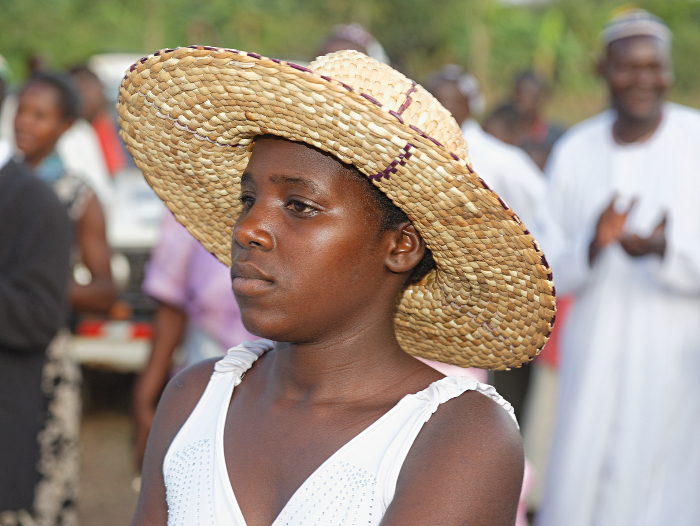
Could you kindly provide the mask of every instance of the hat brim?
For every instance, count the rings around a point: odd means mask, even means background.
[[[518,367],[535,356],[546,341],[554,322],[555,300],[551,271],[541,250],[515,213],[473,172],[468,162],[416,127],[406,125],[398,115],[385,109],[379,101],[341,82],[299,66],[241,51],[200,47],[165,50],[145,58],[132,67],[121,84],[118,108],[123,139],[149,184],[181,223],[218,259],[229,266],[232,230],[242,207],[239,198],[241,176],[247,164],[254,137],[268,133],[315,146],[359,168],[407,214],[430,249],[438,267],[418,284],[407,287],[400,299],[395,320],[396,336],[407,353],[446,363],[490,369]]]

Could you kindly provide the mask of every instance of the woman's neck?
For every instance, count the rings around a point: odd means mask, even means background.
[[[389,389],[407,377],[423,369],[422,365],[404,352],[396,340],[392,326],[389,331],[375,327],[345,335],[337,335],[333,338],[313,343],[295,344],[278,344],[271,355],[266,374],[267,388],[273,395],[299,401],[319,402],[335,400],[348,401],[366,399],[373,393]]]
[[[53,143],[51,146],[34,153],[30,154],[25,154],[24,161],[26,164],[30,166],[33,170],[37,168],[45,158],[46,158],[55,150],[56,143]]]

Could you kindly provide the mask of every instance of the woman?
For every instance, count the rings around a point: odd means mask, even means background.
[[[90,278],[81,284],[68,277],[70,306],[75,311],[92,313],[107,312],[115,299],[115,289],[111,279],[110,252],[106,239],[104,214],[95,194],[83,181],[67,172],[55,150],[57,141],[79,115],[79,100],[71,85],[64,77],[41,73],[32,77],[20,92],[14,124],[16,145],[35,174],[51,186],[66,209],[74,225],[75,236],[73,253],[89,271]],[[35,490],[35,512],[38,525],[77,524],[77,499],[79,476],[80,370],[68,354],[68,332],[64,329],[49,345],[43,373],[42,387],[48,399],[46,421],[39,435],[40,459],[38,463],[41,479]]]
[[[407,354],[458,365],[491,368],[515,367],[530,359],[545,342],[554,318],[554,289],[544,255],[515,214],[472,172],[458,125],[426,91],[391,68],[357,52],[345,51],[322,57],[306,68],[242,52],[201,47],[164,50],[135,63],[123,82],[118,106],[124,139],[146,177],[178,219],[221,260],[231,265],[233,288],[247,330],[265,339],[235,347],[221,361],[206,361],[184,370],[169,383],[160,404],[146,451],[140,500],[133,524],[226,524],[256,526],[275,524],[513,525],[522,477],[522,448],[510,407],[491,388],[466,377],[445,377]]]
[[[71,282],[70,293],[71,305],[75,310],[83,312],[107,312],[115,299],[115,289],[111,279],[110,260],[110,250],[106,240],[104,213],[94,193],[82,180],[66,171],[60,158],[55,149],[59,138],[67,131],[79,115],[79,99],[70,82],[62,76],[42,73],[33,76],[20,92],[15,120],[15,138],[17,147],[24,156],[24,161],[35,171],[38,176],[53,187],[60,199],[67,208],[76,228],[76,243],[81,261],[89,271],[91,278],[87,283]]]

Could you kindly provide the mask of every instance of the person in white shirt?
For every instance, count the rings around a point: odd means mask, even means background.
[[[547,167],[551,183],[546,203],[558,233],[552,230],[541,240],[551,262],[558,292],[575,294],[575,304],[563,333],[558,414],[544,500],[537,522],[538,526],[618,526],[695,525],[700,515],[700,333],[700,153],[700,111],[662,101],[672,82],[669,29],[657,18],[642,10],[623,12],[611,21],[602,34],[607,50],[599,68],[611,95],[612,108],[572,128],[557,144]]]
[[[492,189],[512,208],[531,231],[536,231],[537,208],[544,195],[546,186],[543,174],[531,158],[520,148],[507,144],[483,131],[473,116],[484,112],[484,99],[478,81],[473,75],[465,73],[458,65],[448,65],[431,75],[427,83],[427,88],[444,107],[450,112],[461,127],[474,168]],[[494,375],[494,384],[501,394],[513,405],[516,415],[520,419],[529,381],[529,363],[521,369],[509,371],[497,371]]]
[[[537,207],[545,191],[544,175],[531,158],[521,149],[506,143],[485,132],[474,118],[484,112],[485,102],[478,80],[472,75],[464,72],[458,65],[448,65],[431,76],[426,84],[429,90],[453,116],[460,125],[469,149],[469,154],[475,169],[480,175],[516,212],[526,225],[534,227]]]

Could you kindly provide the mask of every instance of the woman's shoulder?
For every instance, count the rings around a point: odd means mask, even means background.
[[[182,370],[169,381],[164,391],[159,406],[159,410],[168,421],[175,420],[174,424],[179,423],[178,430],[198,403],[208,384],[218,361],[222,358],[212,358],[192,365]]]
[[[496,447],[521,449],[521,444],[519,430],[510,404],[498,394],[492,386],[478,382],[468,377],[447,377],[432,385],[444,393],[438,401],[439,405],[429,421],[424,426],[416,441],[424,441],[431,446],[425,453],[433,455],[449,455],[466,452],[465,447],[486,439]]]
[[[421,524],[434,522],[436,509],[444,516],[444,524],[462,524],[466,520],[475,524],[512,524],[515,518],[523,473],[524,461],[521,437],[517,425],[498,395],[482,384],[483,389],[471,388],[441,403],[428,422],[423,426],[405,460],[397,482],[395,497],[385,516],[386,524]],[[429,507],[416,505],[421,503],[431,502]]]

